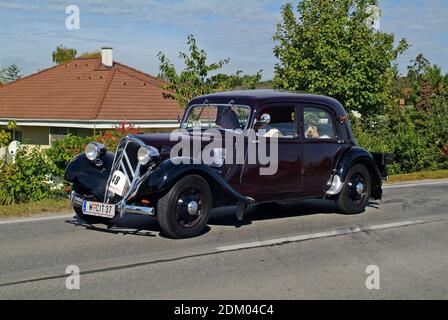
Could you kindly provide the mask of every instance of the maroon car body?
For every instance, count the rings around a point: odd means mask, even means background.
[[[260,122],[273,130],[278,148],[278,169],[273,175],[260,175],[260,164],[248,163],[246,154],[244,163],[223,163],[218,166],[203,163],[174,164],[171,150],[176,143],[168,133],[146,134],[130,136],[123,139],[115,154],[105,150],[103,146],[96,144],[98,153],[95,159],[88,160],[82,153],[67,166],[66,179],[74,184],[72,203],[77,213],[83,220],[98,221],[108,223],[127,213],[147,214],[155,216],[159,219],[162,229],[168,236],[176,238],[199,235],[206,224],[212,208],[225,205],[237,205],[237,215],[240,220],[247,205],[254,203],[313,198],[334,199],[343,213],[358,213],[363,211],[370,198],[382,199],[382,178],[386,177],[386,165],[389,160],[389,155],[369,152],[358,146],[353,136],[345,110],[337,100],[325,96],[265,90],[246,90],[210,94],[192,99],[185,112],[181,125],[186,135],[191,135],[192,140],[196,139],[188,125],[192,118],[198,120],[198,115],[192,116],[196,107],[215,106],[218,114],[224,108],[239,106],[244,109],[237,110],[244,120],[238,128],[247,150],[248,144],[255,143],[245,132],[259,130]],[[110,219],[89,216],[83,208],[87,200],[113,205],[117,215]],[[127,178],[126,194],[119,196],[110,193],[110,186],[117,170],[122,170]],[[153,151],[150,164],[142,165],[136,155],[142,146],[148,154]],[[222,148],[226,149],[224,133],[229,130],[216,125],[218,131],[222,133]],[[210,143],[199,137],[202,150]],[[268,151],[271,138],[267,137]]]

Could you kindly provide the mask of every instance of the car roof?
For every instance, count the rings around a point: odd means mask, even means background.
[[[295,103],[297,102],[322,104],[331,108],[332,108],[337,115],[346,115],[344,108],[336,99],[326,96],[313,94],[299,93],[295,93],[287,91],[274,90],[270,89],[258,89],[254,90],[242,90],[221,92],[209,94],[197,97],[190,101],[189,105],[209,103],[212,104],[226,104],[231,102],[236,104],[240,104],[252,106],[257,106],[269,103]]]

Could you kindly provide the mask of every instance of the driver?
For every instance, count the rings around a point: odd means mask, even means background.
[[[233,129],[231,130],[241,129],[241,127],[237,116],[235,111],[229,106],[227,106],[223,108],[219,108],[218,111],[216,119],[216,124],[220,126],[221,128],[226,129]]]

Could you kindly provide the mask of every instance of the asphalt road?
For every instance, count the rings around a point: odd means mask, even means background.
[[[110,298],[155,299],[343,299],[407,299],[448,299],[448,180],[386,187],[381,205],[373,202],[364,214],[348,216],[337,214],[332,203],[321,201],[309,201],[276,205],[261,205],[250,208],[242,224],[238,223],[232,207],[216,210],[205,233],[200,237],[184,240],[171,240],[161,236],[157,220],[135,217],[124,220],[120,229],[112,230],[84,225],[71,216],[0,221],[0,299],[106,299]],[[66,285],[66,267],[75,264],[81,271],[79,290],[67,290]],[[366,289],[366,268],[371,265],[378,266],[380,289]]]

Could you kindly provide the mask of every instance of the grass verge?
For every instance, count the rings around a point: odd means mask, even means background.
[[[24,216],[39,215],[37,214],[45,215],[63,212],[71,212],[72,210],[71,205],[70,207],[69,199],[64,197],[65,198],[51,199],[47,199],[36,202],[30,203],[15,204],[9,205],[4,205],[0,206],[0,218]]]
[[[389,183],[393,183],[409,181],[418,180],[433,179],[437,179],[448,178],[448,170],[437,170],[433,171],[424,171],[412,173],[393,175],[390,176],[388,181]]]

